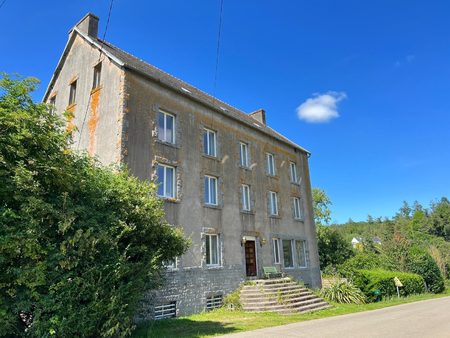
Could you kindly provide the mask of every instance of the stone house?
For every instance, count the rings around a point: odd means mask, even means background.
[[[167,264],[166,283],[163,289],[151,295],[142,317],[160,318],[193,313],[220,306],[223,296],[232,291],[247,279],[261,278],[263,266],[273,266],[312,287],[319,287],[321,282],[315,226],[313,216],[308,160],[310,153],[266,125],[265,111],[261,109],[249,114],[243,112],[221,101],[104,41],[98,37],[98,17],[88,13],[69,32],[69,38],[43,99],[54,106],[55,113],[72,112],[67,119],[67,128],[73,131],[74,147],[86,150],[105,164],[126,164],[134,175],[143,180],[157,179],[160,184],[157,192],[165,201],[166,218],[169,223],[182,228],[192,241],[192,246],[186,254]]]

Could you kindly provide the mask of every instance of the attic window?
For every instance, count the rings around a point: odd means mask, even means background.
[[[228,109],[226,108],[221,106],[220,109],[223,111],[228,112]]]
[[[181,87],[181,90],[187,93],[191,93],[191,91],[183,87]]]
[[[101,62],[94,67],[93,80],[93,85],[92,89],[95,89],[99,87],[100,86],[101,74],[101,70],[102,66]]]
[[[75,104],[76,96],[76,91],[77,81],[75,80],[70,84],[69,101],[69,105]]]

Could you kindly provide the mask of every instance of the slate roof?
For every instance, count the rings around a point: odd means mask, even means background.
[[[212,96],[181,80],[146,62],[128,53],[106,41],[96,38],[97,42],[103,49],[123,62],[124,67],[137,72],[154,80],[180,93],[215,109],[221,113],[229,116],[254,128],[258,129],[264,133],[269,135],[300,150],[309,154],[309,151],[298,145],[269,127],[264,125],[247,114],[228,104],[223,102]]]
[[[86,40],[90,44],[103,52],[120,66],[138,73],[155,81],[179,93],[205,105],[252,128],[270,136],[303,152],[309,155],[310,152],[266,125],[261,123],[242,111],[210,95],[187,83],[142,60],[126,52],[110,43],[99,38],[94,38],[84,33],[75,26],[69,33],[70,38],[59,61],[55,71],[44,95],[43,101],[46,101],[53,87],[55,80],[61,69],[70,49],[76,33]]]

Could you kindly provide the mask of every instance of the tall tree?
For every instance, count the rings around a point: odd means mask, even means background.
[[[88,156],[71,152],[68,147],[68,135],[64,133],[63,123],[45,104],[35,104],[29,95],[38,82],[34,79],[14,80],[5,75],[0,81],[0,313],[0,336],[65,337],[121,337],[130,334],[134,316],[145,291],[155,287],[160,283],[164,262],[184,253],[188,244],[180,231],[166,224],[161,202],[156,196],[154,183],[143,183],[132,177],[125,171],[102,167]]]
[[[331,201],[327,195],[324,190],[317,188],[313,188],[312,191],[313,202],[314,218],[316,224],[321,225],[329,224],[331,220],[331,212],[330,205],[332,205]]]
[[[432,212],[430,216],[430,233],[442,237],[446,239],[444,240],[450,241],[450,201],[444,196],[439,202],[433,203],[431,208]]]

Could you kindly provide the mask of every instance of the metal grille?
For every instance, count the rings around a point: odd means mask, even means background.
[[[163,304],[161,305],[155,306],[155,312],[154,319],[158,320],[159,319],[171,318],[176,317],[176,302],[172,302],[170,303]]]
[[[223,301],[223,297],[220,293],[220,295],[216,295],[207,297],[206,306],[206,310],[211,310],[222,307]]]

